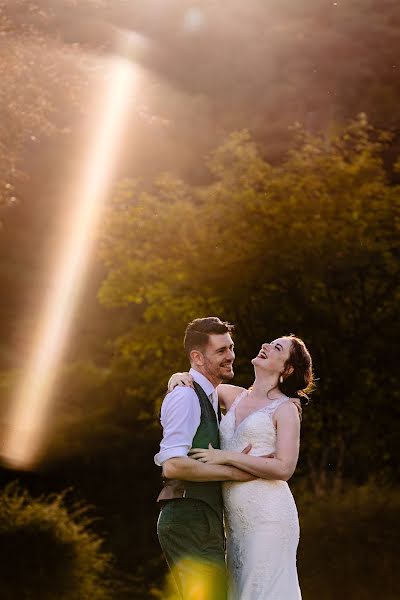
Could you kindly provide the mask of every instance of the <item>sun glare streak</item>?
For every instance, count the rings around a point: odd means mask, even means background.
[[[4,462],[15,468],[30,468],[35,462],[43,439],[47,411],[57,373],[58,364],[64,347],[88,261],[101,211],[110,189],[115,161],[136,75],[135,65],[120,57],[115,57],[110,61],[109,76],[105,80],[105,89],[100,91],[100,103],[94,113],[95,128],[80,179],[72,197],[66,199],[73,207],[65,236],[60,242],[60,250],[54,261],[54,275],[50,292],[44,306],[29,362],[22,376],[21,382],[6,422],[7,428],[2,445],[1,454]]]
[[[225,583],[226,581],[226,571],[224,566],[210,560],[206,561],[196,558],[185,557],[179,561],[166,576],[165,584],[162,591],[164,600],[178,600],[177,589],[175,581],[184,580],[185,584],[184,589],[185,598],[189,597],[193,600],[206,600],[210,598],[221,598],[226,597]]]

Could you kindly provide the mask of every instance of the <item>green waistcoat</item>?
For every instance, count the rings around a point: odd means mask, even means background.
[[[194,388],[199,400],[201,411],[201,419],[200,424],[193,439],[192,448],[207,448],[210,442],[214,448],[220,448],[219,429],[215,411],[209,399],[200,385],[194,382]],[[220,482],[192,482],[186,481],[184,484],[185,490],[184,497],[202,500],[208,504],[222,517],[223,508],[221,486]]]

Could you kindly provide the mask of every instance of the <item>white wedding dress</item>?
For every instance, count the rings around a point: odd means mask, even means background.
[[[296,554],[299,538],[299,526],[296,506],[288,485],[285,481],[257,479],[249,482],[224,482],[223,489],[227,546],[227,559],[230,581],[229,600],[301,600],[296,565]],[[273,453],[276,448],[276,431],[272,418],[274,412],[281,403],[289,400],[280,399],[246,417],[236,428],[235,406],[247,395],[246,390],[237,397],[220,424],[221,448],[226,450],[241,452],[248,444],[252,444],[251,455],[259,456]]]

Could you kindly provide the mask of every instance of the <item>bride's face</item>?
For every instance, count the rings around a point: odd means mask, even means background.
[[[279,375],[284,372],[286,362],[289,357],[290,353],[291,342],[290,338],[282,337],[276,339],[270,343],[264,343],[261,348],[257,356],[251,361],[254,366],[255,367],[273,374]]]

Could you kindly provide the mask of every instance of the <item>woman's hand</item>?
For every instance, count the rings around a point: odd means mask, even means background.
[[[173,374],[170,378],[168,382],[168,392],[170,392],[177,386],[182,386],[193,387],[193,377],[187,372],[182,373],[178,372]]]
[[[208,449],[197,448],[193,448],[189,451],[189,455],[194,459],[198,460],[201,462],[210,464],[221,465],[227,464],[228,458],[228,453],[225,451],[213,448],[210,442]]]

